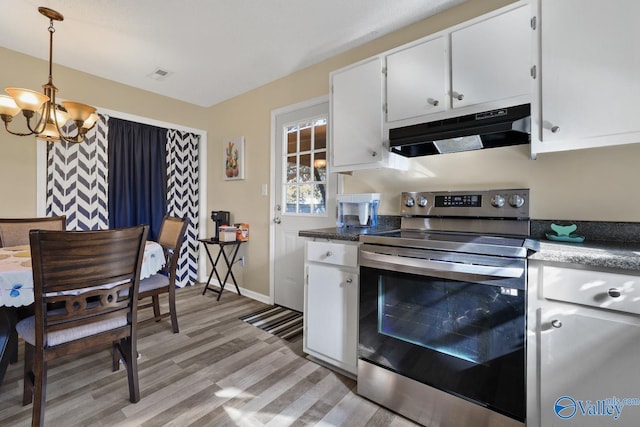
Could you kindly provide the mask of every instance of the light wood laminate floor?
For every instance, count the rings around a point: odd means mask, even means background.
[[[239,317],[266,305],[227,291],[217,303],[213,292],[201,295],[203,284],[177,290],[177,306],[180,334],[172,334],[169,319],[158,322],[146,322],[139,327],[138,349],[140,354],[139,373],[141,399],[136,405],[128,402],[128,389],[125,369],[112,373],[109,349],[53,361],[49,366],[45,420],[46,426],[188,426],[411,426],[415,424],[357,395],[355,381],[306,359],[302,351],[302,341],[291,344],[241,321]],[[22,406],[23,345],[21,341],[18,363],[9,366],[4,382],[0,387],[0,426],[28,426],[31,420],[31,405]],[[140,314],[141,319],[149,315],[144,310]]]

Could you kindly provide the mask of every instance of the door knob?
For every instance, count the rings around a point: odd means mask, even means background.
[[[439,105],[439,101],[435,99],[431,98],[430,98],[426,101],[430,104],[434,106],[438,106]]]
[[[276,224],[280,224],[281,222],[281,218],[279,217],[275,217],[273,221]]]
[[[562,327],[562,323],[561,321],[556,319],[551,321],[551,326],[555,328],[560,328]]]
[[[608,291],[609,296],[610,296],[613,298],[617,298],[621,296],[621,291],[615,288],[610,288]]]

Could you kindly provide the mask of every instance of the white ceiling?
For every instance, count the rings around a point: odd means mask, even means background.
[[[204,107],[210,106],[253,89],[461,3],[466,0],[36,0],[0,0],[0,46],[43,59],[48,59],[48,20],[37,11],[38,6],[46,6],[64,14],[64,22],[54,22],[54,63]],[[148,77],[158,68],[170,72],[162,82]]]

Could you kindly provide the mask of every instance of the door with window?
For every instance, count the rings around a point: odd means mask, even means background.
[[[272,288],[275,303],[298,311],[303,311],[304,279],[304,238],[298,237],[298,232],[303,229],[315,229],[335,226],[336,217],[335,198],[337,190],[337,177],[329,174],[328,163],[328,145],[327,136],[329,104],[327,96],[308,102],[274,111],[274,148],[275,158],[273,175],[274,179],[274,196],[272,234],[273,265]]]

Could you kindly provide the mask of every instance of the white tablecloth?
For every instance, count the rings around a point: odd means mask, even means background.
[[[0,248],[0,306],[11,306],[15,307],[29,305],[34,302],[33,279],[29,245],[21,246]],[[163,266],[165,262],[162,246],[155,242],[146,242],[143,263],[141,269],[141,279],[147,278],[159,271]]]

